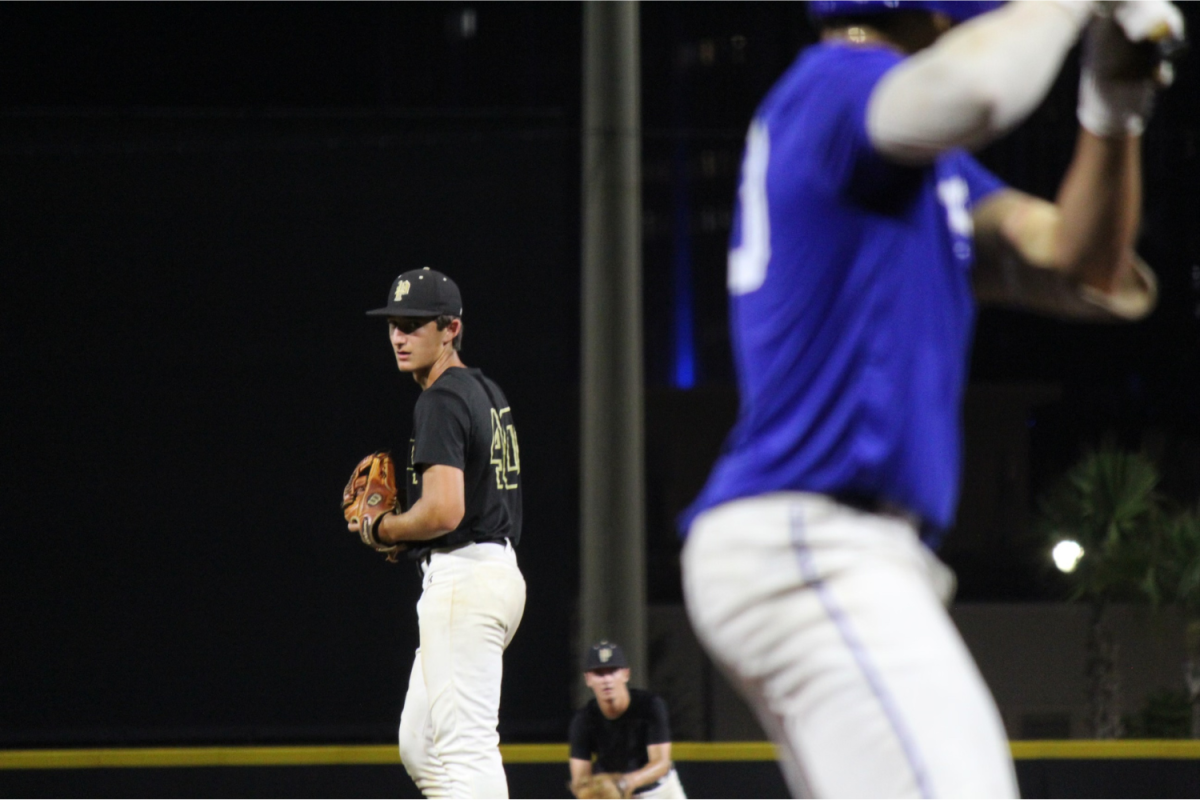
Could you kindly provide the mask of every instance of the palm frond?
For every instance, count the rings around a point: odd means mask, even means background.
[[[1072,599],[1124,599],[1140,597],[1159,604],[1167,594],[1161,584],[1162,579],[1155,567],[1161,547],[1162,499],[1158,491],[1160,477],[1156,465],[1144,455],[1123,451],[1110,442],[1085,454],[1040,500],[1038,526],[1050,545],[1064,539],[1073,539],[1083,547],[1084,555],[1071,575]]]

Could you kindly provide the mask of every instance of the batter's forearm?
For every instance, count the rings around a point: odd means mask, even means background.
[[[1142,195],[1140,137],[1130,136],[1113,138],[1099,137],[1081,128],[1072,164],[1061,185],[1056,201],[1061,217],[1055,249],[1055,259],[1059,267],[1082,282],[1104,292],[1110,292],[1128,277],[1126,273],[1133,269],[1133,248],[1140,223]]]

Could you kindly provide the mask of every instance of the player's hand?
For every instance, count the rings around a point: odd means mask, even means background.
[[[1176,5],[1166,0],[1123,0],[1112,4],[1102,3],[1101,7],[1111,5],[1111,14],[1129,41],[1136,43],[1149,42],[1162,49],[1165,56],[1170,57],[1186,44],[1184,18]]]
[[[1123,80],[1154,79],[1160,87],[1170,86],[1174,78],[1171,60],[1179,56],[1187,46],[1184,17],[1175,4],[1166,0],[1121,0],[1117,2],[1102,2],[1095,5],[1097,16],[1111,20],[1118,34],[1109,41],[1099,58],[1113,74],[1105,76]]]
[[[1078,112],[1079,121],[1084,128],[1101,137],[1139,136],[1143,131],[1153,104],[1155,91],[1172,83],[1173,74],[1168,57],[1178,51],[1184,40],[1184,21],[1177,7],[1165,0],[1138,0],[1096,3],[1096,15],[1084,33]]]

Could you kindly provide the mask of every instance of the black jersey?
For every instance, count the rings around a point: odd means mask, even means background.
[[[569,737],[571,758],[589,760],[596,754],[594,772],[628,773],[644,767],[649,761],[647,746],[670,742],[669,718],[665,701],[655,693],[640,689],[630,689],[630,704],[621,716],[611,721],[605,717],[595,699],[577,711],[571,723]]]
[[[510,408],[502,390],[478,369],[453,367],[445,370],[432,385],[423,390],[415,405],[413,435],[410,444],[406,479],[408,508],[421,497],[423,470],[432,465],[446,465],[461,469],[464,474],[465,513],[461,523],[454,531],[421,543],[409,552],[415,558],[421,558],[432,549],[476,542],[510,540],[515,547],[520,537],[522,517],[519,446]]]

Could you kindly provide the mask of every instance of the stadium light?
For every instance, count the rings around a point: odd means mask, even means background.
[[[1052,557],[1057,568],[1064,573],[1073,572],[1084,554],[1084,550],[1075,540],[1064,540],[1057,543],[1052,551]]]

